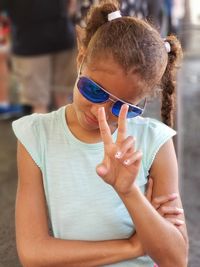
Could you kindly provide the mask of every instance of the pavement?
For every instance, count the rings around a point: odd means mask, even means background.
[[[14,219],[15,200],[17,179],[16,160],[16,141],[11,130],[11,122],[2,122],[1,120],[0,125],[0,267],[19,267],[21,266],[18,261],[16,250],[15,242]]]
[[[199,199],[200,185],[200,112],[200,29],[186,24],[185,29],[182,33],[182,37],[187,45],[185,51],[185,58],[182,65],[182,68],[179,73],[178,84],[178,122],[177,126],[178,130],[177,149],[180,173],[180,187],[187,225],[190,242],[189,261],[189,267],[200,267],[200,261],[200,203]],[[11,129],[11,121],[0,121],[0,267],[20,267],[17,255],[15,241],[14,214],[17,178],[16,161],[16,140]],[[149,114],[158,117],[158,103],[153,101],[148,110]]]

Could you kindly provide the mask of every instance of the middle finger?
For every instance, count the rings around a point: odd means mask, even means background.
[[[126,137],[126,122],[127,118],[128,106],[127,104],[123,104],[121,108],[118,120],[118,128],[117,141],[116,141],[119,145]]]

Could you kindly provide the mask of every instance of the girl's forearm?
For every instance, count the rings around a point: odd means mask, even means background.
[[[132,190],[129,194],[125,195],[118,193],[124,203],[130,214],[134,222],[138,236],[147,254],[151,256],[160,267],[169,267],[167,266],[186,267],[187,251],[187,246],[185,241],[182,235],[176,227],[164,219],[152,206],[137,186],[133,185]]]
[[[39,241],[39,240],[24,248],[23,252],[18,251],[23,266],[32,267],[67,267],[81,267],[100,266],[110,264],[135,258],[141,256],[141,248],[136,240],[132,239],[132,241],[126,240],[97,241],[71,241],[58,239],[51,237],[49,237]]]

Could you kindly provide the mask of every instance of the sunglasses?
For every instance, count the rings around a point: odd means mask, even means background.
[[[129,106],[127,114],[127,118],[133,118],[138,116],[142,114],[144,110],[146,104],[146,100],[145,98],[142,102],[143,102],[142,107],[140,107],[140,103],[137,105],[133,105],[121,100],[113,95],[109,93],[99,85],[92,80],[84,76],[79,76],[79,78],[77,84],[78,89],[82,96],[86,98],[89,101],[93,103],[103,103],[109,101],[107,100],[111,100],[113,103],[111,111],[112,111],[112,114],[118,117],[120,112],[120,110],[123,104],[127,104]],[[113,100],[113,99],[113,98],[117,100]]]

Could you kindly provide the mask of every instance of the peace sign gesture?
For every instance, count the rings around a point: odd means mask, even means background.
[[[105,112],[103,107],[100,108],[98,114],[98,118],[101,136],[104,144],[104,157],[102,163],[97,166],[96,169],[97,174],[107,183],[113,186],[116,191],[120,193],[125,194],[129,193],[138,173],[142,157],[142,153],[139,151],[135,151],[134,145],[135,141],[133,137],[131,136],[126,137],[126,118],[128,109],[128,105],[124,104],[121,109],[118,120],[118,133],[116,143],[113,142],[111,133],[110,129],[106,120]]]

